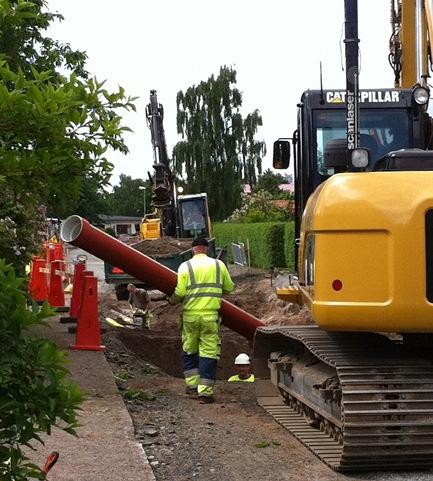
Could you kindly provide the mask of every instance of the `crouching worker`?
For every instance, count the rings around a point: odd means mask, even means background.
[[[134,325],[143,327],[150,330],[151,326],[152,315],[150,311],[150,297],[148,293],[145,289],[138,288],[133,284],[128,284],[127,288],[129,292],[129,302],[134,309],[133,315]]]
[[[228,380],[228,382],[254,382],[255,380],[254,374],[251,373],[250,368],[251,368],[250,359],[248,355],[244,353],[240,353],[235,359],[234,363],[238,374],[231,376]]]
[[[187,394],[198,394],[201,403],[212,403],[214,399],[214,385],[216,377],[217,360],[220,354],[220,320],[219,311],[223,294],[227,294],[233,291],[234,285],[225,264],[221,261],[207,256],[208,241],[204,238],[195,238],[192,244],[193,258],[181,264],[178,271],[177,285],[174,293],[168,301],[172,303],[182,302],[182,360]]]

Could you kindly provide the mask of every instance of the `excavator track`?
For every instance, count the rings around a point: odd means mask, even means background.
[[[299,352],[303,348],[334,370],[338,381],[339,407],[342,415],[338,418],[291,389],[282,380],[281,372],[275,377],[280,396],[258,394],[258,403],[322,460],[337,471],[385,470],[429,468],[433,466],[433,364],[430,358],[406,349],[401,343],[394,342],[382,335],[366,333],[336,333],[324,331],[316,326],[273,327],[259,328],[255,340],[255,352],[263,356],[263,340],[271,348],[275,340],[289,352]],[[306,417],[305,411],[313,414]]]

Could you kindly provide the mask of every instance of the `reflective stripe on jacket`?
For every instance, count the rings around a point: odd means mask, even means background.
[[[219,310],[223,293],[229,293],[233,291],[234,285],[225,264],[219,260],[211,258],[204,254],[197,254],[190,260],[181,264],[178,271],[178,280],[174,295],[183,300],[183,312],[192,314],[196,313],[202,315],[208,313],[213,313]]]

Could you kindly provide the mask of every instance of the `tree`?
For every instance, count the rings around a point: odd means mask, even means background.
[[[175,169],[180,177],[186,176],[188,193],[207,192],[209,200],[209,207],[211,218],[220,220],[226,218],[240,203],[243,183],[254,185],[261,170],[262,156],[265,152],[265,142],[254,140],[258,127],[262,125],[262,119],[257,109],[243,118],[241,112],[242,94],[236,87],[236,70],[225,66],[220,68],[219,75],[215,78],[213,74],[208,80],[177,93],[177,130],[183,139],[174,146],[173,154]]]
[[[96,186],[108,185],[113,166],[105,156],[108,149],[116,150],[126,154],[128,150],[123,139],[124,132],[129,129],[122,125],[119,109],[134,110],[133,98],[127,97],[122,87],[113,93],[106,90],[103,83],[88,77],[84,69],[85,55],[44,36],[42,32],[59,16],[45,11],[45,0],[38,0],[32,3],[22,0],[1,0],[0,5],[0,170],[0,189],[8,194],[0,197],[0,224],[4,234],[0,239],[0,255],[5,256],[16,265],[16,255],[10,256],[10,250],[6,239],[13,234],[13,230],[22,227],[24,211],[29,219],[38,217],[38,212],[46,205],[49,216],[62,217],[70,212],[70,208],[79,198],[83,182],[92,177]],[[21,267],[37,249],[36,234],[21,239],[17,248],[21,255]],[[67,75],[58,73],[60,67],[74,71]],[[10,207],[14,203],[21,206],[20,212]]]
[[[272,172],[271,169],[267,169],[260,175],[257,183],[254,189],[256,191],[262,190],[269,193],[273,196],[279,195],[280,191],[279,185],[286,183],[286,180],[281,174]]]
[[[133,179],[129,176],[121,174],[119,178],[119,184],[113,187],[113,191],[109,196],[109,213],[116,215],[135,216],[140,217],[143,215],[144,205],[144,194],[146,197],[146,210],[148,214],[151,210],[152,187],[149,180],[144,181],[143,179]],[[145,193],[140,189],[140,187],[145,187]]]
[[[81,182],[80,191],[80,196],[75,203],[69,206],[70,210],[69,214],[77,214],[85,218],[90,222],[96,224],[100,223],[100,215],[110,213],[111,211],[109,195],[105,189],[99,184],[98,180],[90,176],[85,176]]]
[[[13,71],[17,72],[20,68],[26,76],[32,76],[32,67],[39,72],[51,70],[54,75],[59,76],[56,70],[62,67],[74,72],[78,77],[88,78],[88,73],[85,69],[86,53],[71,49],[70,44],[63,44],[42,34],[53,21],[61,21],[65,18],[59,13],[52,13],[45,10],[47,2],[43,0],[32,0],[31,2],[23,0],[2,0],[0,4],[1,19],[0,40],[0,51]]]

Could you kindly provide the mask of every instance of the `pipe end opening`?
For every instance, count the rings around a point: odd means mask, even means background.
[[[76,215],[72,215],[63,222],[61,226],[60,235],[63,241],[71,243],[79,236],[82,230],[83,226],[83,220],[80,216]]]

